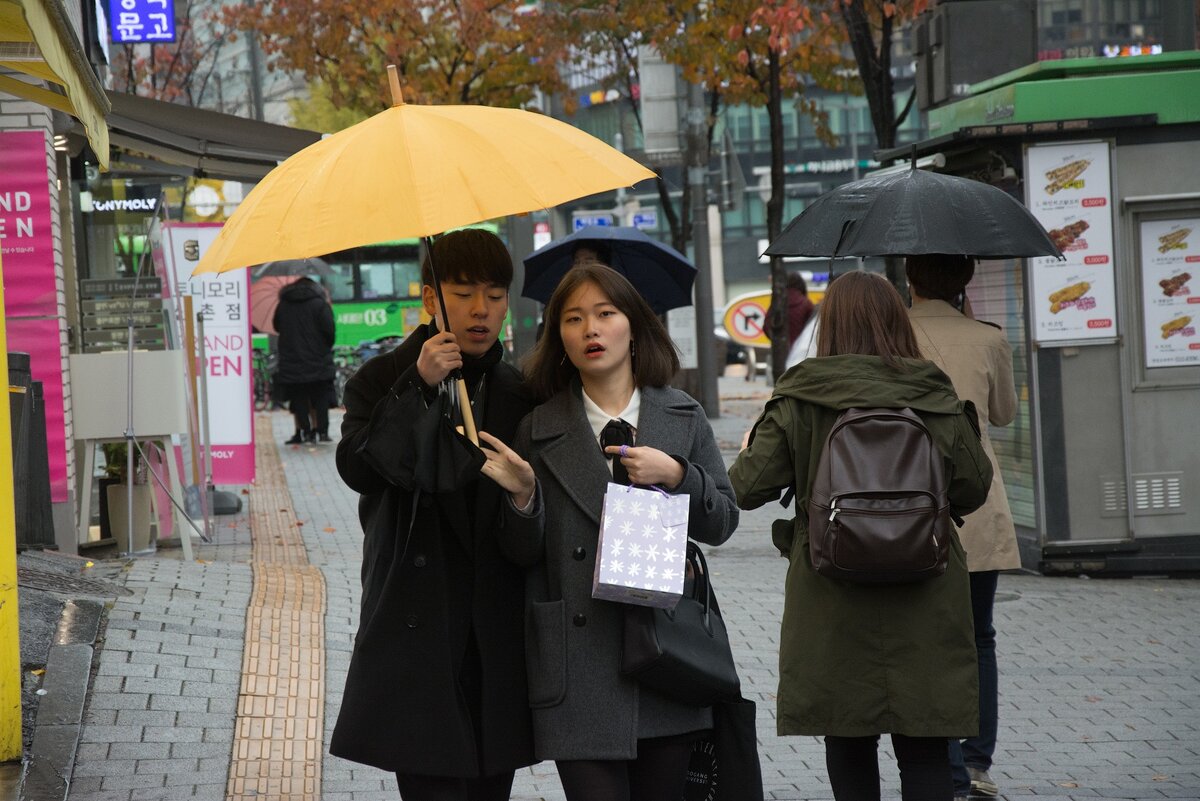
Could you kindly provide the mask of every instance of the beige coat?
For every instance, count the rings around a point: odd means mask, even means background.
[[[1017,412],[1017,400],[1013,382],[1011,349],[1003,333],[994,327],[967,318],[946,302],[935,300],[915,301],[909,315],[923,356],[935,362],[950,378],[959,397],[974,402],[981,418],[985,417],[990,425],[1003,426],[1012,422]],[[995,453],[988,434],[988,426],[981,426],[983,447],[993,467],[993,477],[987,501],[979,510],[967,516],[959,535],[966,552],[969,570],[974,572],[1017,568],[1021,566],[1013,520]]]

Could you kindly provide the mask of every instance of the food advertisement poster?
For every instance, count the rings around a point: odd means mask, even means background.
[[[1200,365],[1200,242],[1200,218],[1146,221],[1140,224],[1142,288],[1146,368],[1154,368]]]
[[[1041,346],[1116,339],[1116,299],[1109,146],[1106,142],[1082,142],[1029,147],[1027,154],[1027,206],[1066,257],[1061,261],[1052,257],[1031,259],[1031,301],[1034,338]]]

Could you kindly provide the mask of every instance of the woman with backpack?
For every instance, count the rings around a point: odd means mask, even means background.
[[[775,523],[774,542],[789,560],[781,634],[777,724],[779,735],[824,735],[830,783],[837,801],[870,801],[881,798],[876,749],[880,734],[890,734],[900,769],[903,801],[951,801],[953,793],[947,739],[969,735],[978,729],[978,680],[965,556],[949,518],[976,510],[986,499],[993,470],[981,446],[974,407],[959,400],[946,374],[922,358],[900,294],[881,276],[855,271],[833,281],[822,305],[817,356],[784,373],[729,474],[741,508],[753,509],[794,491],[797,518]],[[931,544],[917,555],[934,561],[914,572],[895,568],[889,547],[854,551],[850,536],[860,531],[894,537],[928,536]],[[903,492],[881,492],[875,484],[906,483],[930,482],[917,493],[922,522],[899,532],[896,521],[909,519]],[[882,423],[846,414],[849,409],[870,409]],[[853,444],[826,449],[826,440]],[[925,443],[924,461],[914,454]]]

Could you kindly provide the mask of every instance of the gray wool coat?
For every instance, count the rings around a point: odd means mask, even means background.
[[[514,448],[532,464],[538,480],[537,505],[525,516],[506,503],[506,523],[499,535],[500,549],[516,563],[529,568],[526,589],[526,661],[537,758],[554,760],[625,760],[637,757],[637,739],[675,735],[711,727],[711,709],[685,706],[646,689],[620,673],[624,604],[591,599],[602,502],[611,471],[589,425],[577,382],[529,414],[518,427]],[[685,465],[685,477],[675,492],[690,495],[689,538],[716,546],[731,537],[740,516],[724,463],[702,407],[686,393],[667,387],[643,387],[635,445],[656,447]]]

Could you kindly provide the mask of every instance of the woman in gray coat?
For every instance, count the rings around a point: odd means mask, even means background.
[[[591,598],[603,498],[609,481],[648,485],[690,497],[689,537],[712,545],[726,541],[737,525],[738,511],[721,455],[703,410],[689,395],[665,385],[679,369],[675,349],[661,322],[624,277],[601,264],[577,266],[565,276],[546,307],[546,330],[531,358],[527,378],[536,395],[548,400],[520,423],[512,450],[483,432],[480,436],[493,446],[483,471],[511,493],[499,546],[511,559],[527,568],[527,666],[537,758],[555,760],[568,801],[655,801],[682,797],[692,744],[697,735],[712,726],[711,709],[684,705],[648,689],[620,673],[624,604]]]

